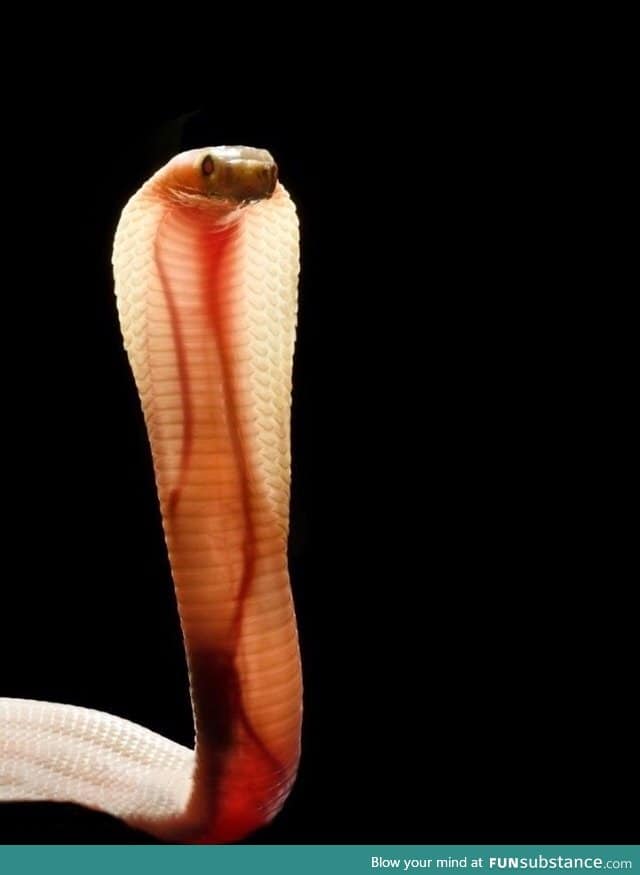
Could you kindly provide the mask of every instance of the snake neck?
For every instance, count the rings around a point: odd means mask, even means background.
[[[149,334],[149,354],[154,382],[153,405],[147,418],[164,525],[188,659],[196,733],[196,772],[190,809],[193,819],[206,818],[206,836],[224,840],[253,829],[278,809],[295,773],[290,749],[270,739],[270,715],[260,694],[259,671],[264,652],[256,649],[256,630],[274,634],[274,656],[268,659],[267,674],[278,674],[278,648],[285,646],[285,666],[290,668],[293,618],[286,562],[286,537],[261,487],[258,458],[252,442],[256,419],[246,381],[250,339],[243,318],[245,299],[246,243],[241,222],[216,227],[186,207],[173,204],[165,207],[153,244],[159,290],[157,303],[164,322]],[[165,375],[168,364],[175,377],[167,384]]]

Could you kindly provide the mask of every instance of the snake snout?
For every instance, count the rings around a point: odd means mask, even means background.
[[[232,179],[231,184],[232,193],[235,198],[242,201],[251,200],[260,200],[270,197],[274,192],[277,181],[277,167],[274,162],[269,162],[249,160],[244,160],[230,165]]]

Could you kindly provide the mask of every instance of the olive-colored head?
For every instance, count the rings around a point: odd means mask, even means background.
[[[236,206],[267,198],[273,194],[277,181],[277,165],[267,150],[243,146],[221,146],[187,151],[175,157],[167,167],[168,177],[166,181],[178,197],[200,198]]]

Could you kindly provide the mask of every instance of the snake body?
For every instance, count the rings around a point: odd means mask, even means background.
[[[160,838],[172,841],[217,842],[237,840],[270,820],[281,807],[295,779],[300,750],[301,678],[296,626],[287,570],[290,402],[298,269],[298,226],[294,204],[276,177],[276,167],[268,152],[242,147],[220,147],[180,153],[146,182],[125,207],[116,232],[113,257],[117,305],[122,333],[143,409],[188,662],[196,739],[193,751],[121,718],[76,706],[0,698],[0,800],[65,800],[105,811]]]

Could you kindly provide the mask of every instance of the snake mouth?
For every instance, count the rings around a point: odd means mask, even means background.
[[[275,191],[278,176],[277,165],[267,150],[240,146],[222,146],[203,151],[197,159],[203,185],[203,193],[209,198],[226,201],[241,205],[269,198]]]

